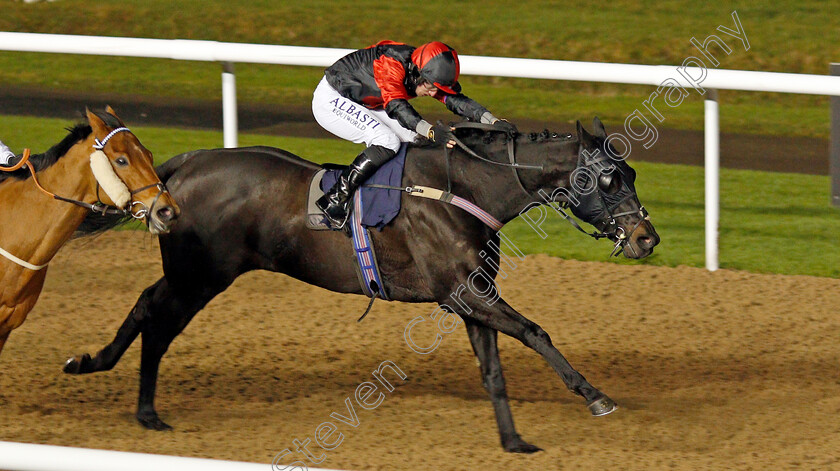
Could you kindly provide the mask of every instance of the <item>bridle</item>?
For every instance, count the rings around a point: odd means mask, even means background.
[[[635,191],[613,204],[607,204],[604,200],[597,182],[595,190],[600,201],[605,210],[604,215],[597,220],[589,222],[599,230],[590,233],[581,227],[564,209],[569,209],[570,201],[559,202],[555,209],[574,227],[579,231],[597,240],[603,238],[615,238],[615,244],[609,257],[617,256],[643,222],[650,219],[646,209],[638,201]],[[497,162],[481,156],[471,149],[453,134],[452,138],[463,151],[472,157],[490,164],[509,167],[513,170],[516,181],[523,192],[533,199],[531,192],[526,189],[520,177],[519,170],[544,170],[543,165],[529,165],[516,163],[514,138],[507,139],[507,153],[509,162]],[[490,124],[470,122],[461,122],[451,125],[455,129],[477,129],[492,132],[505,132]],[[616,218],[636,214],[641,218],[628,233],[617,223]],[[612,211],[631,198],[635,198],[640,209],[616,213]],[[445,146],[445,157],[447,176],[448,191],[451,191],[450,164],[450,149]],[[587,167],[593,166],[597,161],[586,162]],[[576,168],[580,168],[580,158]],[[601,160],[609,159],[605,155]]]
[[[159,181],[133,190],[129,190],[130,197],[152,188],[157,188],[158,192],[153,201],[151,207],[147,207],[143,202],[136,200],[130,201],[125,209],[105,204],[101,199],[100,190],[101,186],[98,179],[96,193],[97,201],[93,204],[57,195],[45,189],[39,182],[33,165],[27,161],[27,166],[37,187],[44,193],[57,200],[85,208],[94,213],[105,215],[116,215],[135,218],[139,220],[149,217],[159,198],[168,191],[163,183]],[[114,135],[121,132],[132,132],[126,127],[114,128],[103,140],[94,137],[93,149],[104,152],[105,146]]]

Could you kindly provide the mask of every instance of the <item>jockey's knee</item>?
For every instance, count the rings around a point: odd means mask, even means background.
[[[395,156],[396,151],[386,147],[378,145],[371,145],[364,152],[367,157],[378,167],[382,165],[389,160]]]
[[[399,150],[402,142],[396,134],[392,133],[381,133],[369,141],[368,144],[369,147],[376,146],[380,146],[384,148],[389,149],[395,153]]]

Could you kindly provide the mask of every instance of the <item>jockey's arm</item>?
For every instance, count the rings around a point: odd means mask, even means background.
[[[483,106],[465,95],[460,93],[453,95],[443,95],[440,99],[450,111],[459,116],[465,117],[474,121],[488,124],[492,124],[500,119],[496,117]]]
[[[428,136],[428,132],[431,128],[431,124],[424,120],[421,116],[408,101],[407,99],[395,99],[388,102],[385,106],[385,110],[388,116],[398,121],[404,128],[412,130],[423,136]]]
[[[8,165],[9,161],[15,157],[15,154],[0,140],[0,165]]]

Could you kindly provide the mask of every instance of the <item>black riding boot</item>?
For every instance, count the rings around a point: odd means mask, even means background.
[[[348,218],[351,195],[360,186],[383,164],[395,155],[395,151],[375,145],[364,150],[347,168],[343,170],[333,187],[323,196],[316,201],[316,206],[323,211],[329,222],[331,227],[335,229],[342,229]]]

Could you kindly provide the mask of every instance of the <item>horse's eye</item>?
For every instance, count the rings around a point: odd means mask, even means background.
[[[598,179],[598,185],[600,190],[606,193],[611,194],[617,192],[620,188],[621,184],[620,175],[616,172],[609,173],[601,173]]]
[[[119,166],[123,167],[128,166],[128,159],[122,155],[115,160],[115,163]]]

